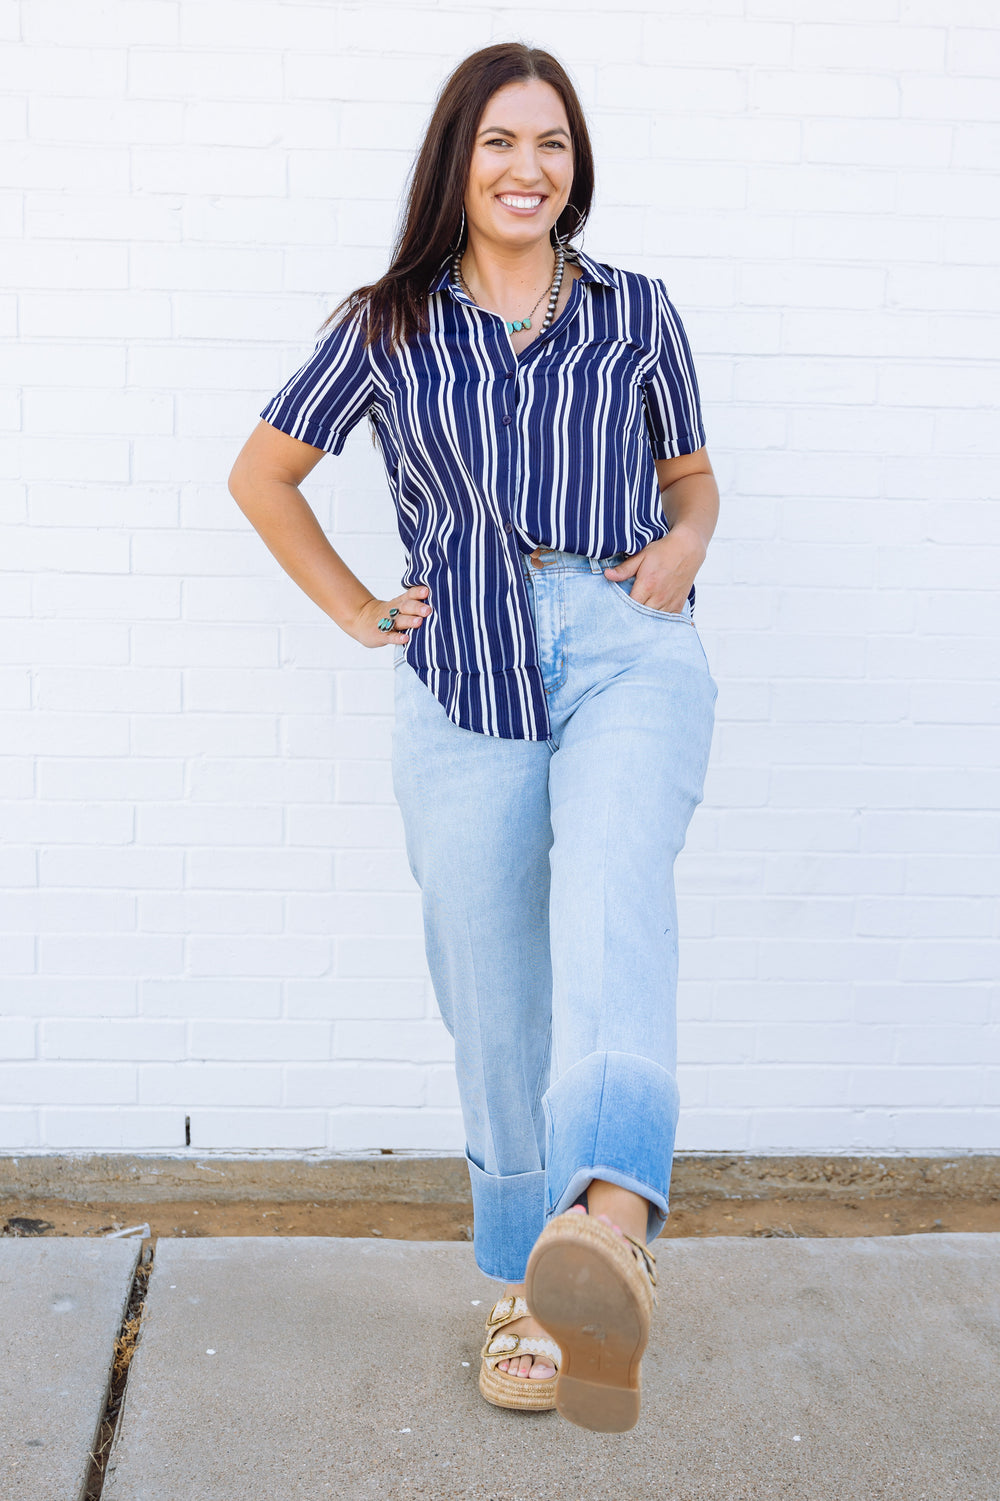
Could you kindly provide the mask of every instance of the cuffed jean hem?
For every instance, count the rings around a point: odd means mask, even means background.
[[[583,1195],[585,1191],[595,1179],[611,1183],[641,1196],[649,1202],[646,1239],[649,1244],[661,1233],[668,1215],[668,1200],[650,1184],[636,1177],[623,1173],[612,1167],[600,1163],[577,1171],[552,1211],[546,1213],[546,1221],[572,1207]]]
[[[647,1057],[623,1052],[593,1052],[574,1064],[551,1085],[542,1100],[547,1126],[545,1181],[545,1221],[569,1209],[589,1182],[597,1177],[637,1193],[648,1200],[647,1244],[662,1231],[669,1209],[669,1186],[680,1100],[674,1075]]]
[[[518,1284],[524,1281],[528,1258],[544,1222],[545,1188],[546,1173],[542,1170],[510,1175],[487,1174],[471,1158],[466,1147],[465,1155],[470,1177],[474,1212],[474,1254],[477,1266],[486,1276],[506,1284]]]

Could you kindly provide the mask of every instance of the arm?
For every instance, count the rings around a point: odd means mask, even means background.
[[[408,628],[421,624],[430,607],[426,600],[427,585],[414,585],[391,601],[376,600],[335,551],[298,487],[324,455],[324,450],[289,436],[264,421],[259,421],[239,454],[229,477],[228,487],[239,507],[283,569],[324,612],[349,635],[367,646],[398,644],[408,639]],[[381,632],[377,626],[392,604],[399,608],[394,631]]]
[[[670,528],[669,535],[651,542],[615,568],[605,570],[605,575],[616,580],[636,576],[631,593],[635,600],[652,608],[677,613],[682,610],[695,576],[703,564],[719,515],[719,492],[706,447],[689,454],[654,461],[660,488],[662,505]]]
[[[704,447],[691,454],[654,461],[661,493],[661,501],[672,535],[684,536],[697,560],[692,573],[692,580],[703,562],[718,520],[719,510],[719,491],[707,452]]]

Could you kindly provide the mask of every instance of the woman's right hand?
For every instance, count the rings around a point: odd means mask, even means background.
[[[405,644],[410,638],[410,629],[421,625],[432,608],[427,599],[429,588],[425,585],[413,585],[390,601],[370,600],[358,612],[348,633],[364,645],[372,647]],[[385,632],[378,627],[379,620],[386,618],[393,606],[400,612],[393,617],[393,629]]]

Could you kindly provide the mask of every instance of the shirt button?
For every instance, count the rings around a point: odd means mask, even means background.
[[[508,534],[512,532],[513,528],[512,524],[509,522],[505,524],[504,530]]]
[[[513,419],[511,415],[505,415],[502,420],[503,425],[510,425]]]

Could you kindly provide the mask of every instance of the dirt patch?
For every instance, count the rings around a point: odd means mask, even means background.
[[[158,1203],[73,1203],[61,1199],[0,1200],[0,1234],[7,1236],[102,1236],[148,1224],[150,1237],[291,1236],[378,1237],[406,1240],[470,1241],[472,1234],[472,1210],[468,1203],[302,1202],[263,1201],[229,1203],[207,1200]],[[1000,1198],[920,1197],[837,1199],[674,1199],[663,1237],[746,1236],[850,1237],[945,1232],[1000,1232]]]

